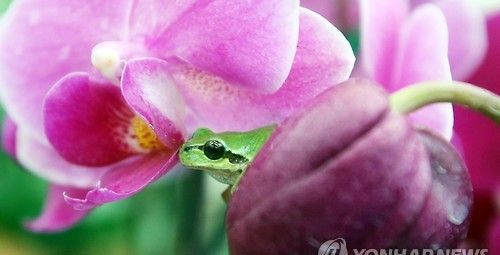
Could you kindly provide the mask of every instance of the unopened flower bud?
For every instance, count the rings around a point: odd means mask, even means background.
[[[264,146],[242,178],[230,202],[227,217],[227,226],[231,255],[317,254],[319,248],[324,241],[345,238],[349,249],[360,248],[422,247],[429,248],[454,247],[464,238],[468,227],[469,210],[472,202],[470,180],[463,162],[448,142],[426,130],[417,130],[406,118],[390,108],[388,96],[380,87],[366,80],[353,79],[326,91],[301,110],[282,123]]]

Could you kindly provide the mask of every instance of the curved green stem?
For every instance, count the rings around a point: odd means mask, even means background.
[[[468,83],[454,81],[452,82],[426,82],[413,85],[400,90],[392,94],[390,98],[391,105],[394,110],[402,114],[407,114],[433,103],[442,103],[446,102],[451,103],[460,104],[480,112],[492,118],[495,122],[500,123],[500,97],[492,92]]]

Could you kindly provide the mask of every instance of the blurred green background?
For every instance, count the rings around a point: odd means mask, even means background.
[[[0,149],[0,255],[59,254],[109,254],[113,255],[158,254],[227,254],[224,226],[225,206],[220,196],[224,187],[217,184],[198,172],[183,171],[171,174],[130,199],[103,206],[95,210],[84,221],[68,231],[56,234],[43,234],[31,233],[23,228],[23,222],[38,215],[42,209],[44,197],[48,187],[47,183],[26,171]],[[0,110],[0,119],[4,119],[4,112]]]
[[[46,182],[30,174],[0,149],[0,255],[45,254],[49,255],[68,254],[109,254],[113,255],[158,254],[227,254],[224,226],[225,206],[219,194],[224,188],[197,172],[185,172],[171,174],[132,198],[100,207],[93,212],[84,221],[68,231],[56,234],[43,234],[31,233],[23,228],[23,222],[38,215],[42,209],[44,197],[48,186]],[[4,119],[4,113],[0,110],[0,119]]]
[[[3,14],[4,11],[8,6],[11,1],[12,0],[0,0],[0,12],[2,12]]]
[[[132,198],[100,207],[82,222],[70,230],[62,233],[52,234],[32,233],[24,229],[23,222],[36,216],[41,212],[48,184],[25,170],[0,149],[0,255],[28,255],[35,254],[60,255],[72,254],[76,255],[91,254],[129,255],[144,254],[180,254],[228,254],[224,231],[224,223],[225,205],[219,195],[224,188],[197,172],[184,171],[171,174]],[[11,0],[0,0],[0,15],[5,11]],[[5,115],[0,106],[0,125],[3,121]]]

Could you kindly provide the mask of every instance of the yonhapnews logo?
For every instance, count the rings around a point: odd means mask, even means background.
[[[337,239],[324,242],[319,249],[318,254],[319,255],[348,255],[347,249],[346,242],[343,238],[337,238]]]
[[[445,249],[437,248],[435,249],[353,249],[351,254],[354,255],[488,255],[488,249]],[[345,239],[341,238],[337,238],[337,239],[324,242],[319,248],[318,255],[349,255]]]

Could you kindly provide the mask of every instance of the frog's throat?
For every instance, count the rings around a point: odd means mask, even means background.
[[[241,176],[249,166],[254,157],[252,155],[247,162],[233,165],[233,167],[223,168],[218,169],[200,165],[194,165],[186,163],[181,160],[181,162],[185,167],[189,169],[203,171],[207,173],[216,180],[224,184],[233,185],[237,183]]]
[[[207,171],[208,174],[216,180],[222,183],[230,185],[234,185],[236,184],[239,177],[244,171],[242,168],[241,170],[235,171],[229,171],[213,170]]]

